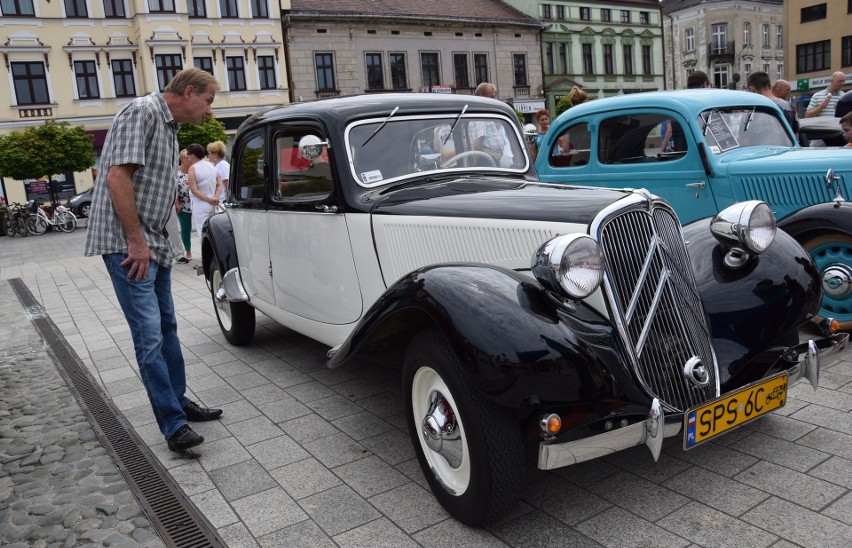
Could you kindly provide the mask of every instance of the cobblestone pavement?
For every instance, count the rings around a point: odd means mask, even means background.
[[[102,456],[76,410],[61,413],[70,433],[66,439],[36,425],[55,412],[51,404],[14,402],[42,393],[8,374],[43,358],[20,306],[3,280],[20,277],[153,452],[230,546],[656,546],[846,547],[852,537],[852,358],[849,351],[824,365],[818,392],[801,383],[792,388],[785,409],[686,453],[676,440],[669,440],[656,464],[644,446],[580,465],[547,472],[531,470],[519,506],[505,521],[487,529],[471,529],[449,518],[428,491],[405,431],[397,372],[370,366],[329,370],[324,365],[325,348],[260,317],[255,343],[240,349],[228,345],[220,333],[203,279],[194,275],[191,265],[177,265],[173,272],[174,294],[193,398],[225,410],[221,421],[196,425],[205,439],[199,460],[185,460],[168,451],[158,431],[137,372],[129,333],[100,258],[82,258],[84,228],[72,234],[50,234],[24,239],[0,237],[0,309],[6,326],[0,370],[2,374],[0,509],[0,545],[19,539],[34,545],[36,536],[21,537],[21,527],[41,524],[59,509],[31,503],[25,509],[14,487],[47,475],[61,449],[67,457],[88,450],[96,461]],[[101,527],[130,538],[146,529],[126,500],[91,503]],[[120,482],[114,471],[92,467],[106,488]],[[39,420],[22,418],[14,427],[9,409],[39,414]],[[43,493],[44,500],[84,500],[87,495],[77,492],[60,499],[58,494]],[[57,523],[77,525],[85,520],[70,514]],[[97,509],[99,504],[117,510],[109,516]],[[138,527],[132,531],[117,524],[128,520]],[[78,533],[77,544],[89,542]]]

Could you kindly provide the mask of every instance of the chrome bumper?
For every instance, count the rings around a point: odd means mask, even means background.
[[[647,420],[595,436],[559,444],[555,444],[550,441],[542,441],[539,446],[538,468],[544,470],[562,467],[598,458],[642,444],[648,445],[655,462],[658,458],[664,438],[678,435],[683,425],[683,413],[664,414],[659,400],[654,398]],[[819,381],[820,359],[840,352],[846,348],[849,340],[849,333],[841,333],[835,335],[805,342],[789,349],[785,355],[787,359],[801,359],[787,370],[790,384],[806,377],[816,390]]]
[[[232,268],[225,273],[219,288],[214,288],[215,293],[214,298],[216,302],[244,302],[250,300],[249,296],[243,285],[240,274],[239,268]]]

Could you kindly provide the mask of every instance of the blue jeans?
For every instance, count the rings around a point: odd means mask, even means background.
[[[180,427],[188,422],[182,407],[191,401],[184,396],[186,389],[185,365],[177,333],[177,325],[171,292],[170,267],[162,267],[154,261],[150,262],[147,277],[137,282],[127,276],[127,268],[120,266],[121,262],[127,258],[127,254],[108,254],[103,257],[118,299],[130,328],[140,373],[161,432],[168,438]]]

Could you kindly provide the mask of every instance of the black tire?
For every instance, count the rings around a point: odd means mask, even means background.
[[[16,226],[14,220],[9,216],[4,216],[2,225],[2,229],[4,234],[10,237],[14,237],[17,233]]]
[[[823,274],[834,265],[852,265],[852,237],[843,234],[836,233],[822,235],[800,243],[805,250],[810,254],[822,278]],[[818,314],[814,318],[815,324],[827,317],[832,317],[840,323],[840,331],[852,331],[852,297],[848,293],[843,296],[832,295],[824,288],[823,297]]]
[[[46,221],[38,215],[31,215],[26,219],[26,223],[25,225],[28,232],[35,235],[40,235],[47,231],[48,226]]]
[[[91,207],[91,203],[89,202],[83,204],[78,207],[78,215],[79,217],[83,217],[85,218],[89,216]]]
[[[76,217],[69,211],[62,211],[55,214],[55,219],[56,225],[62,232],[71,233],[76,229],[77,225]]]
[[[471,526],[493,523],[514,508],[518,501],[524,480],[525,466],[523,444],[519,424],[507,409],[501,407],[484,397],[468,379],[455,354],[443,336],[438,331],[428,331],[415,337],[407,349],[403,365],[402,386],[405,403],[407,425],[418,461],[434,495],[443,507],[457,520]],[[440,453],[426,444],[423,425],[429,411],[431,395],[441,393],[443,412],[448,405],[454,427],[446,429],[448,433],[444,442],[448,448]],[[450,463],[457,457],[459,463]]]
[[[228,342],[235,346],[242,346],[250,343],[254,336],[256,327],[255,314],[255,309],[245,302],[217,302],[215,298],[216,292],[221,284],[222,276],[217,258],[214,254],[210,266],[209,285],[211,289],[211,295],[218,323],[223,334]]]
[[[22,216],[18,216],[15,220],[15,225],[16,231],[19,236],[24,237],[28,236],[30,233],[26,225],[26,218]]]

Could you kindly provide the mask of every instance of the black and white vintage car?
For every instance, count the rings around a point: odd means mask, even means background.
[[[233,144],[230,198],[223,213],[209,218],[202,240],[203,267],[223,334],[234,346],[250,343],[255,331],[255,309],[293,330],[328,345],[328,366],[339,367],[358,357],[400,367],[408,428],[417,457],[434,494],[451,515],[470,525],[494,520],[514,506],[523,482],[527,448],[535,448],[540,470],[567,466],[644,443],[657,459],[664,437],[680,436],[686,450],[784,405],[790,384],[805,377],[817,388],[821,353],[841,351],[849,335],[832,332],[830,318],[821,323],[822,332],[801,344],[798,330],[818,310],[822,285],[811,258],[788,234],[776,232],[773,212],[761,201],[744,202],[682,228],[671,206],[646,191],[538,184],[515,111],[503,103],[479,97],[414,93],[358,96],[287,105],[253,116],[242,125]]]

